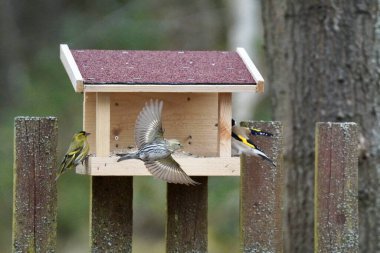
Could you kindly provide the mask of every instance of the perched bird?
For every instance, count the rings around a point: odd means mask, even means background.
[[[253,136],[264,136],[269,137],[273,136],[273,134],[269,132],[264,131],[260,129],[251,127],[246,127],[247,133],[247,134],[251,134]],[[232,126],[234,126],[236,122],[234,121],[236,120],[232,119]]]
[[[171,154],[182,146],[179,141],[175,139],[164,139],[162,126],[161,115],[163,107],[163,101],[155,100],[156,101],[150,100],[150,102],[146,104],[138,116],[135,125],[135,141],[138,151],[125,154],[117,154],[122,157],[119,157],[118,162],[129,159],[139,159],[144,162],[145,166],[154,177],[161,179],[170,183],[176,183],[190,185],[199,184],[193,180],[182,170],[180,166],[173,158]]]
[[[62,174],[68,170],[73,169],[78,165],[83,162],[87,155],[88,155],[89,149],[89,145],[87,141],[87,136],[91,134],[90,133],[83,131],[79,131],[81,132],[75,133],[73,137],[69,147],[61,163],[55,180],[57,180],[61,174]]]
[[[255,144],[254,144],[252,140],[250,140],[249,135],[252,135],[251,130],[252,132],[252,129],[245,127],[240,127],[236,125],[234,120],[232,120],[232,132],[231,134],[232,138],[231,143],[232,141],[232,155],[234,156],[239,155],[243,153],[260,157],[270,162],[271,162],[272,165],[276,166],[274,162]],[[269,135],[263,135],[266,136],[271,136]]]

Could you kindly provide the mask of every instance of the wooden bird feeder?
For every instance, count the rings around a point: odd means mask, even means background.
[[[240,157],[231,157],[231,122],[232,114],[231,95],[235,92],[264,92],[264,80],[245,50],[241,47],[235,51],[150,51],[69,49],[68,45],[60,45],[60,57],[70,79],[75,91],[83,93],[83,129],[93,134],[89,136],[90,155],[86,166],[77,168],[77,173],[95,176],[128,176],[151,175],[140,160],[129,160],[117,163],[117,157],[113,154],[119,150],[125,150],[134,145],[134,125],[138,114],[146,102],[152,99],[164,100],[162,119],[165,138],[176,138],[182,142],[184,151],[193,154],[189,156],[174,157],[188,175],[193,176],[240,176]]]

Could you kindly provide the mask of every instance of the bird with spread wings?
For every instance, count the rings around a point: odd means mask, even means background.
[[[138,151],[125,154],[117,154],[122,157],[119,157],[118,162],[129,159],[138,159],[144,162],[145,166],[153,176],[169,183],[175,183],[189,185],[199,184],[193,180],[182,170],[180,165],[172,158],[172,153],[180,148],[181,146],[180,142],[175,139],[165,139],[163,130],[161,117],[163,106],[163,101],[155,100],[151,100],[144,105],[144,107],[138,116],[135,125],[135,141]]]

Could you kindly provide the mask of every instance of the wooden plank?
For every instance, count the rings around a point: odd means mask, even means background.
[[[282,214],[285,180],[285,175],[282,161],[283,143],[283,135],[282,124],[279,122],[251,122],[247,125],[274,133],[274,137],[268,137],[258,136],[254,138],[254,142],[265,151],[268,156],[273,159],[277,166],[276,168],[267,161],[257,157],[242,155],[241,160],[240,216],[241,252],[282,252],[283,248],[282,222],[283,212]]]
[[[91,186],[91,209],[90,213],[91,229],[91,252],[132,252],[132,215],[133,177],[92,177]],[[107,93],[96,93],[96,104],[95,108],[96,112],[96,149],[94,150],[98,156],[108,156],[110,152],[110,95]],[[85,123],[87,128],[94,121],[87,117],[90,121]],[[94,110],[89,104],[89,109]],[[86,115],[90,116],[87,110]]]
[[[189,157],[177,157],[174,155],[175,160],[178,162],[186,173],[191,176],[240,176],[240,157],[224,157],[226,158],[210,157],[193,158]],[[111,157],[89,157],[88,164],[87,162],[88,167],[78,166],[76,172],[79,174],[86,174],[94,176],[149,176],[151,175],[146,168],[143,162],[138,160],[126,160],[121,162],[117,162],[118,157],[113,156]]]
[[[166,252],[207,252],[207,208],[208,194],[207,190],[208,184],[208,177],[195,177],[194,180],[202,184],[194,186],[188,186],[171,184],[167,184],[167,216],[166,239]],[[217,94],[213,93],[214,99],[209,99],[206,101],[215,101],[208,106],[203,105],[194,99],[190,99],[191,103],[185,114],[189,114],[189,122],[195,122],[199,126],[193,125],[190,129],[192,132],[188,143],[190,147],[198,142],[202,143],[202,147],[194,149],[194,154],[206,156],[213,154],[217,155],[218,150],[217,143],[217,132],[216,125],[218,117],[218,107]],[[204,136],[204,141],[197,137],[196,130],[200,133],[208,131],[214,128],[215,133]],[[190,116],[195,113],[204,112],[207,110],[212,110],[212,112],[205,113],[206,117],[194,116]],[[215,123],[202,124],[208,117],[215,117]],[[188,167],[185,163],[176,158],[183,168]],[[206,171],[204,162],[198,167]],[[197,160],[190,159],[191,166]],[[217,168],[216,164],[211,164],[213,168]],[[194,95],[195,96],[205,96],[206,94]]]
[[[68,74],[70,80],[76,92],[83,92],[83,78],[75,61],[67,44],[61,44],[60,47],[60,57],[62,64],[63,64],[65,69]]]
[[[262,76],[251,59],[250,58],[248,54],[244,48],[238,47],[236,50],[236,51],[239,55],[243,61],[247,68],[251,74],[253,78],[256,82],[257,83],[256,92],[263,93],[264,91],[264,80]]]
[[[173,184],[168,184],[167,193],[167,219],[166,252],[170,253],[185,252],[207,252],[207,228],[208,224],[207,219],[207,199],[208,177],[194,177],[193,179],[202,184],[195,186],[189,186]]]
[[[231,135],[232,103],[232,93],[219,93],[218,96],[218,152],[220,157],[231,157]]]
[[[221,85],[217,84],[213,85],[201,84],[191,84],[187,85],[175,84],[114,84],[103,84],[99,85],[87,84],[84,85],[84,91],[87,92],[154,92],[177,93],[190,93],[188,92],[197,93],[216,93],[220,92],[224,93],[241,92],[253,92],[251,93],[259,92],[263,92],[263,80],[259,80],[258,84],[245,85],[241,84],[231,85]]]
[[[110,153],[110,122],[111,124],[110,117],[110,95],[107,93],[97,93],[96,96],[96,152],[97,156],[108,156]]]
[[[356,123],[317,123],[316,128],[316,139],[315,148],[316,152],[315,177],[315,233],[314,237],[315,243],[315,252],[359,252],[358,211],[358,145],[359,141],[358,134],[358,127]]]
[[[89,145],[90,148],[89,153],[90,154],[95,154],[96,146],[96,97],[97,93],[84,93],[83,98],[83,130],[92,134],[87,137]]]
[[[162,120],[165,138],[175,138],[179,140],[183,146],[183,150],[195,155],[214,156],[218,155],[217,141],[218,105],[218,95],[214,93],[203,94],[185,93],[170,94],[164,93],[111,93],[111,151],[115,151],[122,150],[135,145],[134,139],[134,129],[136,118],[146,103],[151,99],[158,99],[164,101],[164,105],[162,115]]]
[[[56,252],[57,224],[57,188],[55,180],[56,168],[57,163],[56,158],[58,127],[56,118],[52,117],[38,118],[40,117],[17,117],[15,120],[15,142],[14,193],[13,220],[13,252]]]

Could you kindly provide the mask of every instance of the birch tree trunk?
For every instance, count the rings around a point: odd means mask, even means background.
[[[361,130],[359,162],[359,178],[360,252],[379,252],[380,206],[379,182],[380,178],[380,52],[379,0],[361,1],[312,1],[292,0],[278,1],[268,0],[262,2],[266,57],[268,70],[265,79],[271,87],[275,119],[283,121],[285,127],[284,132],[286,150],[285,159],[288,172],[287,181],[287,197],[286,252],[313,252],[313,201],[314,159],[314,130],[316,121],[330,121],[339,122],[352,121],[358,123]]]

